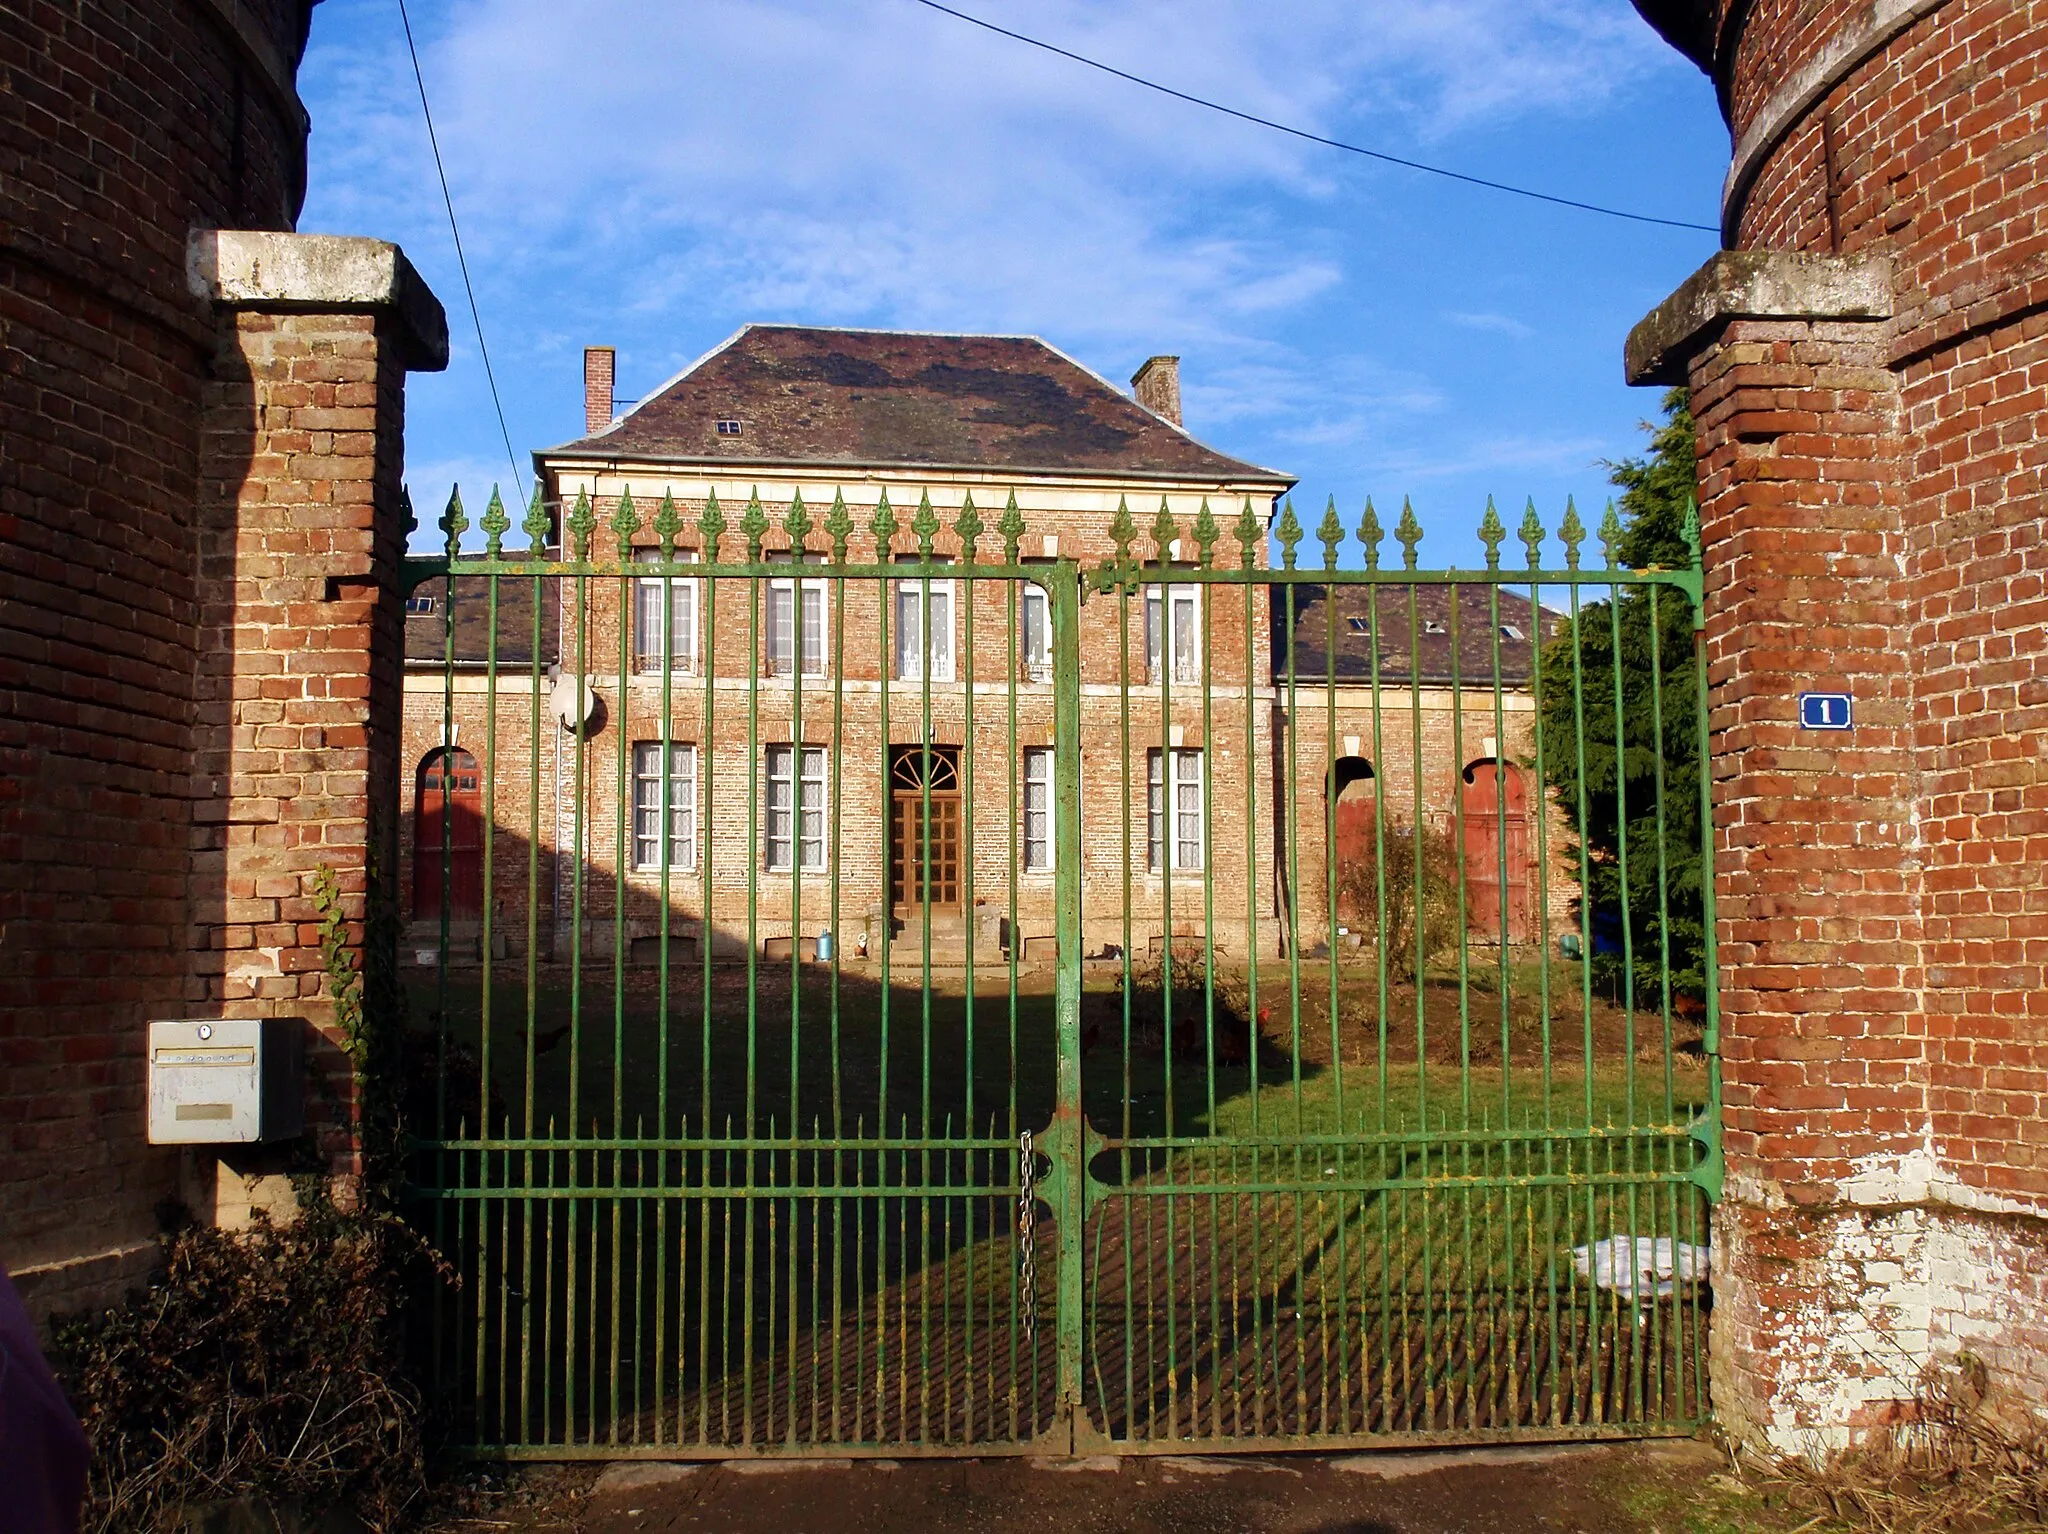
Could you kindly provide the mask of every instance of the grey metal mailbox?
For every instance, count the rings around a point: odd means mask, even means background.
[[[285,1140],[302,1133],[304,1122],[303,1020],[298,1018],[151,1021],[149,1028],[149,1142],[155,1144],[225,1144]]]

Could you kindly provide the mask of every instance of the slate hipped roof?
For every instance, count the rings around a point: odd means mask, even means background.
[[[1339,586],[1293,585],[1293,674],[1297,685],[1321,685],[1332,675],[1339,685],[1371,685],[1375,638],[1379,654],[1379,679],[1383,685],[1438,685],[1493,686],[1495,613],[1485,585]],[[1501,633],[1498,652],[1499,680],[1509,688],[1527,687],[1533,675],[1531,640],[1555,638],[1565,615],[1535,606],[1527,596],[1500,590],[1496,617]],[[1289,673],[1287,586],[1275,585],[1270,590],[1274,681],[1284,687]],[[1335,643],[1330,642],[1330,606],[1335,603]],[[1456,646],[1452,634],[1453,592],[1456,600]]]
[[[717,461],[740,465],[1036,471],[1128,478],[1291,486],[1292,478],[1213,451],[1037,337],[954,335],[750,324],[602,431],[540,455],[614,461]]]
[[[553,582],[533,579],[501,579],[498,583],[498,629],[497,658],[501,675],[528,674],[533,657],[533,622],[536,597],[551,598]],[[454,660],[458,668],[483,668],[489,660],[490,577],[458,575],[454,580]],[[446,654],[448,582],[435,578],[417,588],[416,596],[432,602],[431,611],[408,611],[405,620],[404,657],[407,665],[442,665]],[[541,662],[544,669],[557,655],[558,611],[554,600],[541,600]]]

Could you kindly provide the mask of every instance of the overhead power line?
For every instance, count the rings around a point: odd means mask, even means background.
[[[1560,196],[1456,171],[1324,136],[1195,95],[1002,26],[934,0],[914,0],[918,4],[971,25],[1175,99],[1308,142],[1485,189],[1581,211],[1639,223],[1719,234],[1719,226],[1650,215]]]
[[[513,449],[502,403],[491,362],[473,286],[467,266],[446,173],[440,150],[405,0],[398,0],[399,9],[446,209],[458,263],[477,337],[479,348],[515,486],[522,484],[525,478]]]

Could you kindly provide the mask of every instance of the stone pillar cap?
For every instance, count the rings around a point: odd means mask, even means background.
[[[1894,314],[1890,256],[1880,253],[1839,256],[1793,252],[1719,251],[1629,332],[1623,355],[1628,384],[1684,384],[1689,359],[1708,344],[1721,325],[1733,319],[1888,319]]]
[[[444,307],[395,244],[371,238],[277,232],[196,228],[188,236],[187,283],[195,296],[222,307],[308,312],[340,312],[389,308],[398,322],[408,371],[441,371],[449,362],[449,340]]]

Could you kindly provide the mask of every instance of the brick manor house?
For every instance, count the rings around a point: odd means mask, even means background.
[[[652,963],[661,949],[665,887],[670,961],[696,957],[708,888],[714,956],[813,954],[838,896],[835,941],[846,959],[876,951],[883,921],[921,937],[927,895],[936,951],[1050,957],[1055,926],[1051,804],[1057,751],[1081,753],[1085,951],[1127,940],[1144,951],[1168,931],[1198,943],[1210,885],[1219,954],[1278,951],[1293,880],[1304,947],[1358,918],[1347,896],[1328,918],[1329,796],[1341,860],[1370,847],[1376,792],[1387,795],[1386,824],[1463,828],[1474,936],[1498,935],[1504,828],[1510,939],[1531,937],[1539,899],[1567,909],[1565,879],[1538,877],[1529,732],[1530,601],[1470,586],[1390,587],[1370,615],[1364,587],[1296,586],[1290,637],[1286,589],[1261,581],[1204,588],[1169,576],[1198,557],[1190,529],[1205,502],[1223,530],[1215,562],[1237,564],[1236,524],[1249,507],[1263,569],[1267,529],[1293,479],[1219,454],[1182,429],[1177,358],[1153,357],[1133,379],[1135,399],[1039,339],[750,325],[616,419],[609,348],[586,353],[586,437],[536,456],[555,533],[580,496],[591,503],[594,557],[614,554],[620,497],[635,506],[634,559],[659,559],[656,506],[673,498],[677,560],[701,560],[700,514],[714,494],[725,518],[721,559],[744,559],[743,512],[759,496],[764,558],[790,574],[761,583],[656,578],[499,579],[495,678],[489,663],[488,578],[465,576],[427,582],[408,604],[404,752],[412,774],[400,859],[414,956],[431,962],[445,909],[458,962],[478,955],[489,821],[493,947],[520,954],[531,924],[545,959],[563,959],[577,908],[588,962]],[[960,561],[953,523],[970,495],[981,519],[980,563],[1004,557],[996,525],[1014,494],[1023,564],[1111,561],[1120,505],[1139,529],[1132,551],[1167,577],[1126,597],[1093,593],[1080,610],[1080,730],[1072,745],[1055,737],[1050,620],[1044,591],[1015,581],[828,579],[800,573],[829,558],[825,513],[843,496],[853,563],[916,560],[918,507],[929,498],[938,560]],[[588,683],[581,737],[557,716],[579,673]],[[870,525],[885,493],[899,529],[879,551]],[[799,494],[813,526],[799,548],[783,523]],[[1163,503],[1181,535],[1160,549],[1147,534]],[[1378,722],[1370,645],[1378,639]]]

